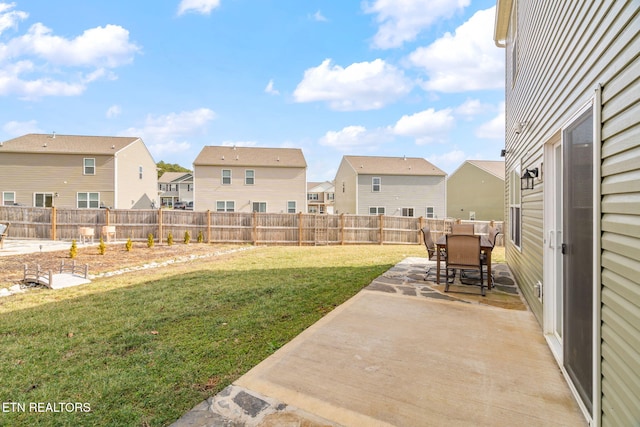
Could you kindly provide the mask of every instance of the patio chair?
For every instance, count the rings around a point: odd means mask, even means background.
[[[464,284],[480,286],[482,296],[485,296],[484,277],[483,267],[481,261],[481,246],[480,241],[481,237],[478,235],[457,235],[453,234],[446,236],[447,242],[447,254],[446,263],[447,283],[445,287],[445,292],[449,292],[449,272],[451,269],[470,270],[478,271],[480,275],[480,282],[462,283]]]
[[[491,242],[492,247],[495,247],[497,236],[502,233],[495,227],[489,227],[488,238],[489,242]],[[462,270],[461,275],[461,281],[464,279],[471,279],[476,280],[478,279],[478,275],[469,270]],[[482,252],[481,255],[481,260],[483,268],[483,272],[486,273],[487,271],[487,258],[486,253]],[[491,276],[486,278],[491,281],[492,286],[494,282],[493,272]]]
[[[0,249],[3,249],[4,242],[6,235],[7,237],[8,230],[10,223],[0,223]]]
[[[423,227],[420,231],[422,232],[423,239],[430,261],[437,261],[437,247],[431,235],[430,227]],[[434,282],[436,279],[436,266],[427,268],[426,274],[424,280],[428,280],[432,275],[434,278]],[[440,257],[441,263],[446,260],[446,251],[442,250]]]
[[[474,225],[472,224],[452,224],[452,234],[474,235]]]

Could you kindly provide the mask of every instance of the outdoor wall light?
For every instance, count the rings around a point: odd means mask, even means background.
[[[508,152],[506,149],[502,149],[500,153],[500,155],[501,157],[505,157]]]
[[[514,131],[516,135],[518,135],[524,131],[528,124],[528,122],[524,121],[522,122],[517,122],[514,126]]]
[[[525,171],[522,175],[521,180],[521,190],[530,190],[534,188],[534,179],[538,177],[538,167],[531,169],[525,169]]]

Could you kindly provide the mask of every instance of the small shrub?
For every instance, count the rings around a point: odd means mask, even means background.
[[[147,246],[150,248],[154,246],[154,237],[152,233],[149,233],[148,236],[147,242]]]
[[[184,238],[184,243],[189,245],[191,238],[189,231],[185,231]]]
[[[204,239],[202,231],[200,230],[198,233],[197,238],[197,242],[199,243],[203,243]]]
[[[70,258],[74,259],[77,255],[77,246],[75,238],[73,241],[72,239],[72,244],[69,253]]]
[[[167,239],[167,244],[170,246],[172,246],[174,242],[172,233],[169,233]]]
[[[131,238],[128,238],[128,239],[125,245],[126,251],[129,252],[132,250],[133,244]]]
[[[100,242],[98,247],[98,251],[100,255],[104,255],[106,251],[106,245],[104,242],[103,237],[100,237]]]

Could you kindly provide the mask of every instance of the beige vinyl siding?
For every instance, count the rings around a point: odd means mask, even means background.
[[[629,21],[633,7],[629,6],[618,15],[621,25],[626,24],[627,30],[616,36],[627,43],[616,42],[621,50],[608,53],[617,65],[610,70],[612,74],[604,81],[602,91],[602,163],[601,167],[602,183],[601,191],[602,237],[602,293],[601,297],[602,313],[602,345],[601,349],[602,367],[602,426],[632,425],[640,422],[640,103],[638,95],[640,91],[640,61],[637,56],[640,49],[638,10],[636,3],[634,20]],[[635,37],[630,37],[635,30]]]
[[[357,196],[357,188],[356,184],[357,180],[357,174],[351,165],[343,158],[336,175],[335,182],[335,196],[334,205],[336,214],[356,214]]]
[[[0,155],[0,191],[14,191],[16,196],[15,202],[27,206],[33,206],[34,193],[58,193],[53,202],[55,206],[73,208],[77,207],[77,192],[99,192],[101,201],[108,205],[113,205],[114,185],[113,175],[114,161],[112,156],[81,154],[58,154],[12,153],[8,152]],[[96,158],[96,175],[84,175],[83,158]]]
[[[600,413],[593,416],[604,426],[637,425],[640,419],[640,250],[640,105],[638,98],[640,91],[640,68],[638,56],[640,46],[638,1],[556,2],[518,1],[518,55],[519,71],[514,82],[510,81],[511,69],[507,70],[507,109],[506,124],[507,172],[517,167],[541,166],[543,144],[555,135],[572,115],[594,98],[596,88],[602,84],[601,137],[601,238],[599,242],[601,246],[601,361],[601,380]],[[543,176],[533,191],[523,191],[522,245],[521,250],[507,243],[507,259],[519,285],[537,318],[542,322],[542,307],[532,291],[536,281],[542,280],[542,246],[544,242],[542,222],[542,193],[545,184]],[[527,128],[518,136],[513,131],[514,124],[527,121]],[[511,50],[506,46],[506,66],[512,65]]]
[[[287,212],[287,202],[296,201],[296,212],[306,212],[306,172],[304,168],[273,167],[240,167],[195,165],[194,177],[195,201],[198,210],[207,210],[216,211],[216,201],[235,201],[235,212],[252,212],[252,202],[267,202],[267,212],[274,213]],[[255,185],[245,185],[245,169],[255,170]],[[222,185],[222,169],[230,169],[232,174],[231,185]]]
[[[402,216],[402,208],[413,208],[415,217],[426,217],[426,206],[434,207],[435,218],[444,218],[446,214],[445,203],[445,176],[412,176],[368,175],[364,174],[358,176],[358,209],[357,214],[368,215],[370,207],[385,207],[385,215],[392,216]],[[372,177],[381,177],[381,187],[379,192],[372,191]]]
[[[151,202],[155,200],[155,206],[159,206],[157,191],[157,175],[156,164],[141,139],[136,141],[116,153],[117,171],[116,175],[117,187],[116,202],[114,207],[121,209],[146,209],[151,208]],[[139,179],[139,167],[142,166],[143,178]]]
[[[505,181],[481,169],[470,163],[466,162],[447,179],[447,216],[464,220],[468,220],[470,211],[475,211],[475,220],[484,221],[503,221],[505,214]]]

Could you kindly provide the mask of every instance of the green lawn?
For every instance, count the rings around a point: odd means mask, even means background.
[[[25,426],[44,425],[157,426],[170,424],[202,400],[215,394],[337,306],[355,294],[379,275],[406,256],[427,256],[423,246],[400,246],[261,247],[235,254],[99,280],[88,285],[56,291],[42,290],[5,298],[0,303],[0,400],[3,404],[0,425]],[[53,403],[78,402],[91,412],[64,412],[72,406]],[[49,409],[63,412],[40,412]]]

